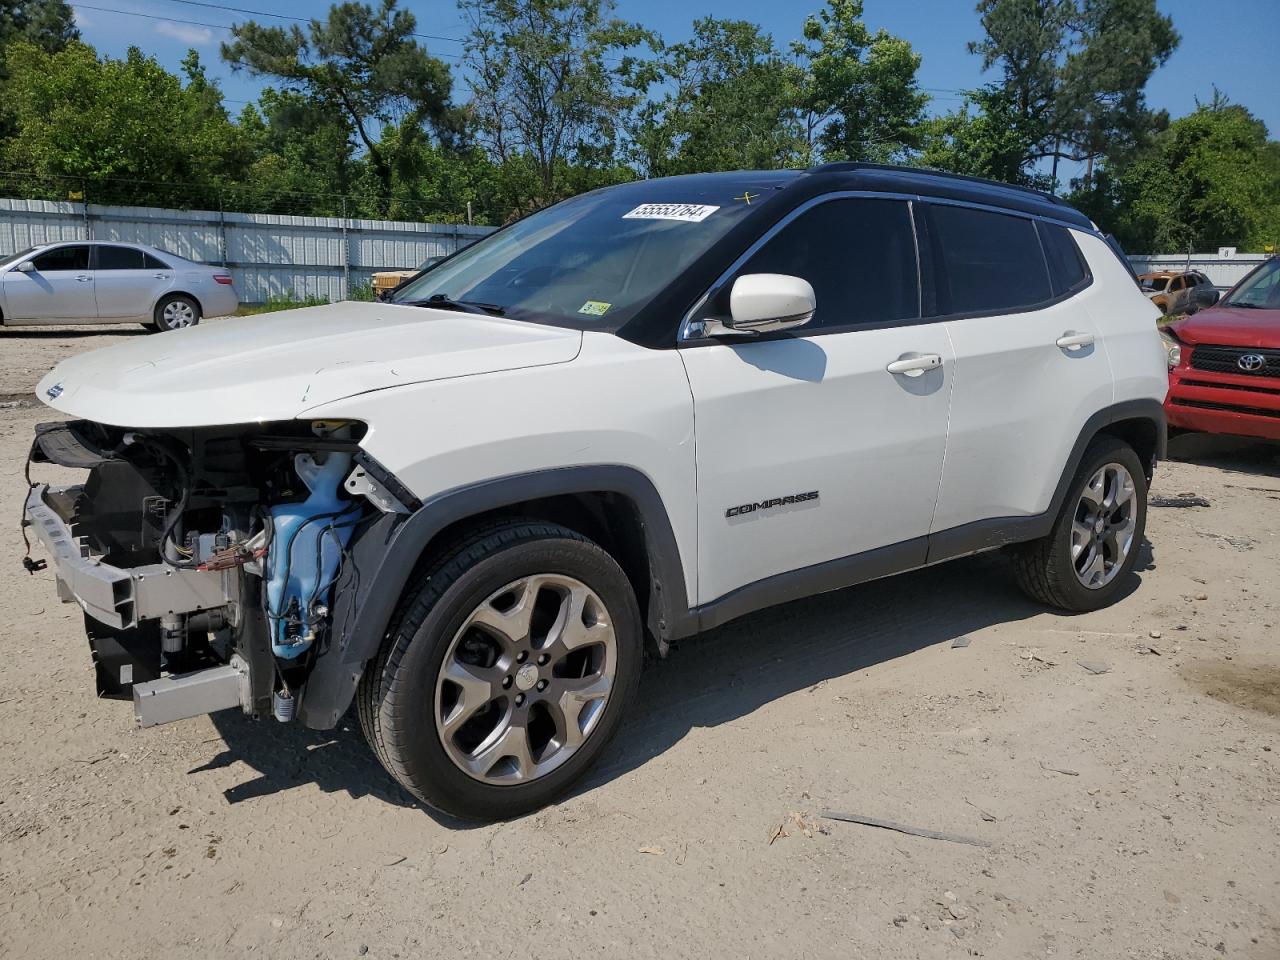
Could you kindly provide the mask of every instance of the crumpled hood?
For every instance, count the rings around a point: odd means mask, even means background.
[[[69,358],[44,377],[37,386],[38,398],[68,415],[114,425],[136,427],[192,427],[290,419],[322,404],[361,393],[415,383],[567,362],[577,357],[583,336],[579,331],[466,313],[378,303],[344,302],[330,305],[217,321],[188,329],[152,335]]]
[[[1211,307],[1169,325],[1169,329],[1182,341],[1189,344],[1214,344],[1239,347],[1280,348],[1280,310],[1230,307],[1225,305]]]

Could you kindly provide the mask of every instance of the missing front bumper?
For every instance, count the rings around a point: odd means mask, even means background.
[[[137,626],[140,622],[170,614],[197,613],[222,607],[234,602],[238,593],[238,570],[212,571],[182,570],[160,563],[128,568],[112,566],[93,556],[48,501],[64,495],[75,488],[53,488],[46,485],[35,485],[29,490],[24,509],[24,517],[37,538],[49,552],[58,583],[59,596],[65,601],[76,601],[90,617],[118,630]]]

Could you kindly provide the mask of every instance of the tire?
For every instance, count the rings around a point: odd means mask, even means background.
[[[1123,588],[1135,565],[1145,531],[1148,486],[1142,462],[1132,447],[1115,437],[1097,437],[1086,450],[1049,535],[1011,549],[1016,579],[1021,589],[1033,599],[1068,612],[1086,612],[1109,605]],[[1110,468],[1121,468],[1132,482],[1131,499],[1123,501],[1123,493],[1113,497],[1119,472]],[[1097,516],[1092,513],[1099,489],[1091,483],[1101,474],[1104,482]],[[1105,516],[1107,499],[1115,499],[1113,516]],[[1074,547],[1081,542],[1085,544],[1078,553]],[[1088,586],[1085,579],[1095,580]]]
[[[154,329],[162,332],[196,326],[201,318],[200,308],[194,299],[185,295],[173,294],[164,297],[158,302],[154,312]]]
[[[367,664],[356,698],[361,726],[377,758],[405,789],[436,810],[462,819],[487,821],[512,818],[540,808],[565,793],[591,767],[617,729],[638,688],[643,652],[641,619],[631,584],[612,557],[592,541],[562,526],[534,521],[512,521],[482,528],[444,552],[405,597],[379,654]],[[580,611],[577,627],[570,631],[572,610]],[[521,617],[527,619],[524,642],[519,641]],[[573,668],[565,677],[557,672],[567,663]]]

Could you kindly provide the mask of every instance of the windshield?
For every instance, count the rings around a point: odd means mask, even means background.
[[[1149,278],[1142,280],[1141,284],[1144,289],[1156,292],[1164,291],[1169,283],[1169,278],[1165,277],[1159,277],[1155,278]]]
[[[1228,306],[1267,309],[1280,309],[1280,259],[1272,259],[1259,268],[1242,282],[1224,301]]]
[[[485,238],[395,291],[394,303],[480,305],[485,311],[519,319],[611,331],[616,330],[685,269],[697,257],[749,212],[752,205],[734,193],[762,202],[764,198],[721,181],[701,188],[691,182],[649,181],[598,191],[558,203]]]

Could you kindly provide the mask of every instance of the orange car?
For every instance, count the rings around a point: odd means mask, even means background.
[[[1163,271],[1144,274],[1137,277],[1142,289],[1153,303],[1166,315],[1192,314],[1217,302],[1220,295],[1206,275],[1198,271],[1174,272]]]

